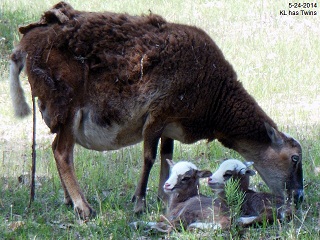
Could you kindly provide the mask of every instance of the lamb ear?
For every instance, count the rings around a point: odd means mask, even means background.
[[[245,172],[245,175],[252,176],[256,174],[256,172],[255,171],[251,169],[247,169]]]
[[[247,168],[242,168],[242,170],[241,168],[239,172],[237,172],[241,175],[240,176],[247,174],[246,173]]]
[[[175,164],[173,160],[167,159],[166,160],[170,167],[173,167]]]
[[[212,174],[212,172],[208,170],[198,170],[197,175],[199,178],[206,178],[211,176]]]
[[[272,144],[276,145],[280,145],[283,144],[283,140],[280,136],[277,130],[276,130],[267,123],[265,122],[264,124],[266,128],[267,133],[272,143]]]
[[[247,168],[253,165],[255,163],[253,162],[244,162],[244,163]]]

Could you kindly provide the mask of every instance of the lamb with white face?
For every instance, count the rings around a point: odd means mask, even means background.
[[[171,173],[169,178],[165,183],[163,187],[164,191],[167,193],[175,192],[177,185],[180,181],[184,182],[191,179],[190,178],[194,170],[198,170],[198,169],[193,163],[185,161],[181,161],[175,164],[170,160],[167,160],[169,164],[171,167]]]
[[[248,169],[248,167],[252,165],[253,164],[252,162],[248,162],[244,163],[239,160],[235,159],[228,159],[221,163],[221,164],[217,170],[208,178],[208,185],[213,189],[223,189],[227,180],[229,180],[233,175],[236,172],[244,175]],[[253,170],[251,170],[250,174],[253,175],[255,174]]]

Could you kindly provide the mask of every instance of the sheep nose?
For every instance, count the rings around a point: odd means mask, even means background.
[[[164,189],[168,189],[170,186],[170,184],[169,183],[165,183],[164,185]]]
[[[299,207],[303,201],[304,197],[304,191],[303,189],[299,189],[295,191],[294,194],[294,201],[297,207]]]
[[[209,183],[213,180],[212,179],[210,176],[208,179],[208,183]]]

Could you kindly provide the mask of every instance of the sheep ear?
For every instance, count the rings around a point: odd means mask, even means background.
[[[173,167],[175,164],[173,160],[167,159],[166,160],[170,167]]]
[[[244,175],[253,176],[257,173],[255,171],[251,169],[247,169],[245,173],[246,174]]]
[[[279,145],[283,144],[283,140],[279,134],[277,130],[276,130],[267,123],[265,122],[264,124],[266,128],[267,133],[272,143],[273,144],[275,145]]]
[[[43,17],[47,23],[54,23],[58,21],[60,23],[64,23],[68,21],[70,19],[59,9],[50,9],[50,10],[45,12]]]
[[[199,178],[206,178],[211,176],[212,174],[212,172],[208,170],[198,170],[197,175]]]

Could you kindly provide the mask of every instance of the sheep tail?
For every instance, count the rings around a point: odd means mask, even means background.
[[[15,116],[22,118],[30,114],[31,112],[29,105],[27,103],[25,98],[23,89],[20,83],[20,79],[19,76],[25,64],[26,53],[20,50],[21,49],[17,49],[12,53],[10,63],[10,93],[13,106],[14,110]]]

